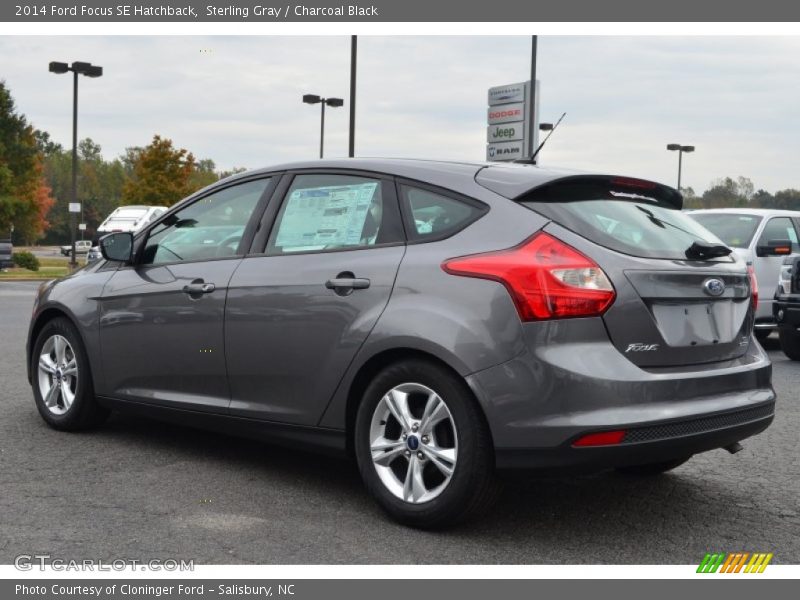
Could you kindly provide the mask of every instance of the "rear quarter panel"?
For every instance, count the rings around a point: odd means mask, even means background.
[[[510,295],[502,284],[487,280],[449,275],[442,268],[442,262],[455,257],[510,248],[522,242],[544,226],[548,220],[527,209],[476,186],[471,196],[490,204],[490,211],[479,220],[453,236],[437,242],[408,244],[389,303],[342,380],[320,422],[321,426],[343,429],[346,425],[346,407],[350,386],[361,367],[376,355],[389,350],[406,349],[424,352],[439,359],[463,376],[507,361],[525,350],[522,325]]]

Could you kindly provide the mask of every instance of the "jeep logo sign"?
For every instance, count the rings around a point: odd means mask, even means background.
[[[523,140],[524,136],[524,130],[523,123],[510,123],[512,124],[490,125],[487,129],[487,142],[491,144],[492,143],[511,141]]]

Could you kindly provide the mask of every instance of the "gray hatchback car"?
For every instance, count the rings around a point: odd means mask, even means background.
[[[651,475],[673,469],[697,453],[723,447],[734,453],[741,440],[764,430],[773,419],[775,400],[768,357],[752,335],[757,296],[747,266],[707,230],[681,212],[682,198],[673,188],[633,178],[552,170],[529,165],[470,164],[411,160],[346,159],[290,164],[233,176],[178,203],[139,234],[113,233],[100,240],[104,259],[40,289],[34,308],[27,347],[30,378],[38,411],[49,425],[67,431],[100,425],[112,409],[355,456],[367,490],[394,519],[418,527],[443,526],[485,510],[496,493],[496,470],[553,468],[618,469],[632,475]]]

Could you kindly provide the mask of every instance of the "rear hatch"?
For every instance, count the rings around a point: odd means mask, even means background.
[[[597,263],[610,279],[617,297],[602,317],[613,345],[632,362],[642,367],[670,367],[729,360],[744,354],[750,341],[754,315],[750,276],[746,265],[711,233],[681,211],[682,198],[676,190],[659,184],[631,178],[584,175],[558,178],[518,195],[514,200],[551,220],[545,231],[572,246]]]

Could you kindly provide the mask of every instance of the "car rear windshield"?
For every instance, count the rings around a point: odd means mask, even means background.
[[[754,215],[739,214],[703,213],[689,213],[690,217],[712,232],[728,246],[739,248],[747,248],[752,240],[762,217]]]
[[[517,199],[518,202],[597,244],[618,252],[637,257],[687,260],[687,249],[697,243],[715,246],[724,245],[720,239],[680,210],[673,195],[665,195],[658,184],[630,179],[617,178],[605,180],[588,180],[556,182],[535,190]]]

